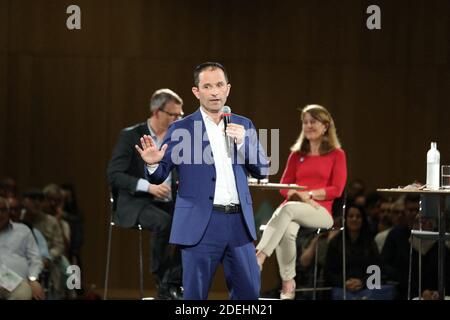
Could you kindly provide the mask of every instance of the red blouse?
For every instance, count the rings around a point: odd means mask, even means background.
[[[325,189],[326,193],[325,200],[314,200],[319,204],[326,208],[331,215],[332,204],[333,200],[341,195],[345,187],[347,176],[346,157],[345,152],[341,149],[335,149],[327,154],[316,156],[307,156],[303,155],[298,152],[292,152],[289,156],[285,170],[281,179],[281,183],[286,184],[295,184],[307,187],[306,191],[320,189]],[[286,199],[283,203],[287,202],[287,194],[289,189],[279,191]]]

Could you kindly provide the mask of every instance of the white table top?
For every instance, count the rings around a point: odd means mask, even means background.
[[[305,186],[301,186],[294,184],[290,184],[272,183],[248,183],[249,187],[261,189],[277,190],[286,189],[301,190],[305,190],[306,188]]]
[[[425,194],[446,195],[450,195],[450,189],[437,189],[439,190],[425,189],[427,188],[421,189],[415,188],[415,189],[395,188],[381,188],[377,189],[378,192],[395,193],[402,193],[421,194]]]

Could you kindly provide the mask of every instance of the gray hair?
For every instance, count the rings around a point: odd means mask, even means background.
[[[166,104],[167,103],[171,101],[176,102],[174,103],[183,105],[183,101],[178,94],[171,90],[166,88],[156,90],[153,94],[150,101],[150,109],[151,113],[163,108]]]
[[[49,184],[43,188],[43,192],[45,196],[47,196],[51,194],[57,194],[61,196],[63,195],[62,190],[57,184],[53,183],[52,183],[50,184]]]

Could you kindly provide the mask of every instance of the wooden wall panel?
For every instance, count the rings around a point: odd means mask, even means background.
[[[110,29],[113,22],[109,17],[110,1],[106,0],[81,0],[76,2],[65,0],[60,1],[44,0],[37,1],[33,0],[15,0],[10,2],[11,19],[10,34],[10,52],[30,52],[40,55],[81,55],[86,56],[99,55],[106,56],[109,52]],[[78,5],[81,9],[81,30],[69,30],[66,26],[66,20],[70,15],[66,13],[67,7],[73,4]]]
[[[0,168],[6,168],[6,164],[7,162],[6,158],[7,151],[6,147],[7,139],[7,129],[8,117],[6,113],[7,112],[8,84],[8,58],[6,54],[0,54],[0,148],[1,152],[0,161]]]
[[[3,54],[7,52],[8,44],[9,19],[9,1],[7,0],[0,0],[0,54]]]

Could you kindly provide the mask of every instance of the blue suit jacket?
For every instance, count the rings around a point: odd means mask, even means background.
[[[145,169],[147,178],[151,183],[158,184],[163,182],[173,167],[177,166],[179,177],[178,193],[176,199],[170,239],[171,243],[183,245],[195,245],[201,240],[210,219],[212,210],[215,190],[216,172],[210,144],[200,110],[200,109],[185,118],[175,122],[170,126],[162,145],[168,144],[167,150],[156,171],[151,175]],[[251,121],[244,117],[232,114],[230,122],[243,125],[247,132],[244,143],[239,152],[235,148],[233,167],[237,190],[247,228],[252,237],[256,241],[256,236],[251,196],[248,186],[247,175],[251,175],[256,178],[261,179],[267,177],[269,167],[265,152],[257,139],[256,130]]]

